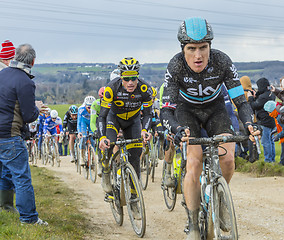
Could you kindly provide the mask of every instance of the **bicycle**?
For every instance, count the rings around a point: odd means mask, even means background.
[[[54,166],[54,159],[56,162],[57,167],[60,167],[60,159],[58,149],[57,137],[61,135],[59,134],[54,134],[50,136],[44,136],[46,137],[45,142],[45,146],[46,144],[45,150],[48,151],[46,155],[48,156],[46,157],[45,158],[45,163],[46,165],[47,161],[49,162],[51,166]],[[49,138],[50,138],[48,142],[47,139]],[[48,145],[49,143],[49,147]]]
[[[74,132],[75,136],[76,136],[74,144],[74,151],[75,155],[74,156],[74,162],[76,169],[76,170],[80,175],[81,173],[81,167],[79,161],[79,156],[80,152],[79,145],[80,140],[77,135],[77,132]]]
[[[183,196],[183,181],[185,174],[185,169],[187,157],[186,148],[187,143],[183,141],[182,146],[183,144],[182,151],[180,158],[176,152],[178,148],[177,146],[175,149],[175,154],[172,163],[171,178],[173,178],[175,182],[175,186],[174,187],[170,187],[165,184],[165,180],[167,168],[167,164],[165,160],[163,164],[162,176],[162,180],[161,187],[163,191],[164,200],[167,207],[169,211],[173,211],[175,207],[176,202],[177,194],[182,194]],[[182,205],[185,205],[184,196],[183,198]]]
[[[28,140],[26,140],[26,146],[28,150],[29,158],[29,162],[34,165],[36,165],[38,156],[38,151],[36,137],[34,137]]]
[[[140,182],[136,173],[132,165],[128,161],[128,157],[127,144],[141,144],[142,138],[138,139],[125,139],[121,138],[115,142],[111,143],[112,146],[117,145],[120,149],[108,159],[108,155],[106,150],[102,160],[106,163],[106,166],[110,166],[111,172],[112,194],[106,194],[105,201],[110,203],[111,209],[116,222],[120,227],[123,223],[123,206],[127,205],[128,214],[134,231],[141,239],[144,235],[146,230],[146,216],[143,196],[141,187]],[[133,211],[136,207],[136,213]],[[118,156],[119,156],[119,160],[116,160]]]
[[[151,169],[150,167],[151,163],[150,164],[151,154],[151,145],[149,141],[147,141],[147,142],[143,148],[142,147],[142,152],[140,162],[140,180],[142,187],[143,190],[147,190],[146,189],[148,185],[148,180]]]
[[[91,140],[90,140],[92,137],[94,135],[88,132],[87,133],[86,137],[85,154],[85,158],[86,160],[84,165],[83,166],[82,165],[83,169],[84,176],[87,180],[89,176],[90,175],[91,182],[95,183],[97,178],[97,172],[98,156],[97,156],[93,147],[91,144]]]
[[[241,142],[249,138],[246,136],[231,136],[218,135],[208,138],[204,138],[188,139],[188,145],[202,145],[207,146],[203,153],[203,168],[200,179],[201,185],[201,197],[199,217],[199,223],[201,238],[202,240],[209,239],[238,239],[237,223],[231,193],[228,185],[222,174],[219,162],[218,148],[222,143],[235,142]],[[227,229],[224,229],[226,224],[220,218],[219,212],[221,208],[228,210],[230,223],[228,225]]]
[[[142,186],[143,190],[147,190],[146,189],[148,185],[148,180],[150,173],[152,182],[154,182],[155,169],[157,165],[158,157],[158,152],[160,144],[160,137],[159,137],[162,132],[157,132],[160,134],[156,137],[153,137],[153,147],[150,142],[151,141],[147,141],[147,142],[143,148],[140,163],[140,179]]]

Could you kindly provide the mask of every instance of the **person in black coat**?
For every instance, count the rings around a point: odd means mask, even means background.
[[[263,147],[265,160],[267,162],[275,162],[275,145],[273,139],[272,141],[271,133],[275,127],[275,122],[273,118],[269,116],[268,112],[264,110],[264,105],[267,101],[271,100],[275,101],[275,95],[271,92],[270,91],[270,84],[267,78],[261,78],[256,82],[257,84],[258,90],[255,94],[254,90],[253,93],[249,92],[248,93],[248,100],[253,110],[255,111],[257,119],[257,123],[261,126],[263,131],[262,134],[261,142]]]

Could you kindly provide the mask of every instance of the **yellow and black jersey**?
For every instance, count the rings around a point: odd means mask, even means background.
[[[132,92],[127,92],[125,88],[123,87],[121,78],[116,78],[110,82],[105,89],[103,98],[101,104],[101,111],[99,117],[99,132],[101,136],[105,136],[105,130],[106,118],[109,111],[113,112],[119,118],[127,121],[133,119],[138,116],[140,117],[140,112],[142,104],[143,106],[143,115],[145,119],[142,124],[142,129],[149,130],[151,123],[152,90],[148,83],[138,78],[138,83],[136,89]]]

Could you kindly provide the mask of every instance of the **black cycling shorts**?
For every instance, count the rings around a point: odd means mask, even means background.
[[[73,134],[77,132],[77,124],[73,124],[68,122],[67,125],[67,129],[69,133],[69,134]]]
[[[217,100],[217,101],[205,107],[196,108],[192,107],[194,105],[189,105],[185,103],[179,103],[175,111],[175,115],[179,122],[180,126],[188,126],[190,130],[190,135],[197,138],[201,137],[201,126],[206,130],[209,137],[220,134],[224,133],[228,133],[233,134],[233,127],[229,116],[226,109],[225,104],[223,100]]]

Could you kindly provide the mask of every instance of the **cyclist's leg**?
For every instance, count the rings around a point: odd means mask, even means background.
[[[187,208],[186,208],[188,215],[189,239],[200,239],[200,236],[198,222],[198,217],[200,201],[200,184],[199,179],[202,169],[202,160],[203,154],[202,149],[200,145],[187,145],[187,151],[186,174],[185,173],[183,188],[184,196]],[[196,113],[199,110],[188,108],[185,104],[181,103],[178,106],[175,113],[179,122],[181,126],[188,126],[190,130],[190,134],[193,138],[200,137],[201,121]],[[198,113],[203,115],[203,110],[202,113]]]
[[[165,181],[164,184],[169,187],[174,187],[175,185],[175,180],[171,177],[172,163],[174,157],[175,151],[175,147],[172,141],[172,137],[168,134],[166,139],[165,142],[165,153],[166,171],[166,176],[164,177]]]
[[[131,164],[136,172],[136,173],[139,179],[140,177],[140,157],[142,153],[142,141],[140,145],[140,143],[132,144],[127,145],[127,150],[128,148],[129,155],[128,159]],[[126,139],[134,139],[141,138],[141,132],[142,130],[140,116],[133,119],[131,124],[125,128],[122,128],[125,140]]]
[[[233,129],[231,121],[226,109],[222,104],[219,104],[218,107],[215,107],[214,114],[211,115],[207,122],[206,126],[206,130],[209,136],[218,135],[218,134],[227,135],[233,134]],[[224,143],[226,144],[222,144],[222,148],[219,148],[220,162],[220,166],[222,170],[222,174],[228,183],[229,183],[233,175],[235,167],[234,159],[235,151],[235,143]],[[222,124],[220,124],[220,119],[222,119]]]
[[[117,121],[116,120],[116,116],[112,115],[114,114],[109,113],[107,118],[106,137],[112,142],[116,141],[119,128],[119,125]],[[109,162],[102,162],[102,180],[101,184],[103,189],[106,193],[110,193],[112,192],[112,188],[110,178],[110,171]],[[108,151],[108,159],[110,158],[113,152],[113,146],[111,146],[111,147]]]
[[[85,153],[86,141],[86,137],[84,136],[80,139],[79,146],[80,152],[79,157],[80,155],[79,160],[80,158],[80,164],[81,166],[85,165]]]
[[[74,162],[75,158],[75,152],[74,148],[75,140],[76,137],[74,133],[69,133],[69,144],[71,159],[71,160],[69,161]]]

